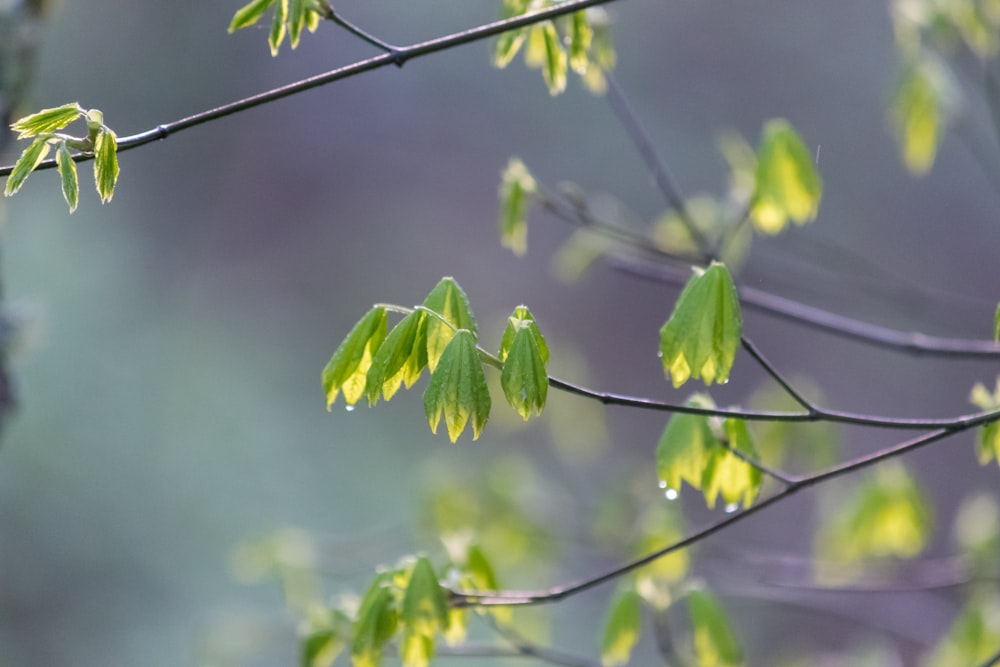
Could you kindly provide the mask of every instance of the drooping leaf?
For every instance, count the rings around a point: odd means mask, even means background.
[[[525,306],[518,306],[508,321],[501,343],[500,358],[504,363],[501,376],[501,385],[508,403],[527,421],[533,412],[540,414],[545,405],[549,381],[546,368],[549,354],[548,348],[530,311]]]
[[[570,28],[569,65],[576,73],[582,75],[586,73],[589,65],[589,54],[593,38],[593,32],[588,22],[586,9],[572,14],[569,18]]]
[[[97,135],[94,148],[94,168],[95,186],[103,203],[111,202],[119,173],[119,168],[117,156],[117,141],[115,133],[105,127]]]
[[[527,248],[527,212],[537,188],[536,182],[521,160],[512,157],[503,173],[499,190],[500,207],[499,227],[502,246],[511,249],[517,256],[523,256]]]
[[[478,438],[489,417],[491,402],[474,335],[466,329],[461,329],[454,336],[442,354],[424,395],[424,407],[431,429],[434,434],[443,415],[451,441],[455,442],[471,419],[474,440]]]
[[[755,178],[755,191],[750,214],[756,229],[766,234],[775,234],[783,230],[789,218],[799,225],[816,218],[822,193],[822,183],[809,150],[792,126],[785,119],[770,120],[765,126],[758,154]]]
[[[729,449],[719,446],[715,448],[706,465],[702,484],[705,497],[709,507],[713,507],[717,496],[721,494],[726,506],[733,507],[741,502],[745,507],[749,507],[758,495],[762,480],[762,472],[738,457],[734,452],[739,452],[756,461],[758,455],[745,421],[731,418],[724,421],[723,426]]]
[[[395,598],[392,591],[384,577],[378,577],[363,600],[354,627],[351,651],[352,663],[354,667],[380,667],[382,660],[383,648],[396,633],[399,621]]]
[[[1000,464],[1000,420],[987,423],[977,429],[976,448],[979,465],[985,465],[994,459]],[[1000,410],[1000,377],[998,375],[995,392],[991,394],[987,388],[981,383],[977,383],[973,388],[970,394],[970,401],[985,411],[991,411]]]
[[[679,493],[683,481],[697,489],[701,489],[705,470],[712,453],[713,448],[720,447],[709,426],[706,418],[699,415],[676,413],[670,419],[662,434],[657,447],[656,456],[657,470],[662,488]],[[686,404],[706,408],[714,407],[714,402],[706,395],[697,394],[687,399]]]
[[[543,69],[543,76],[550,94],[554,96],[560,94],[565,90],[567,82],[568,58],[556,28],[551,22],[544,22],[541,27],[544,43],[545,55]]]
[[[75,102],[53,108],[45,109],[19,119],[12,124],[11,128],[18,133],[18,139],[26,138],[54,132],[66,127],[86,112]]]
[[[49,152],[50,146],[46,137],[38,137],[22,152],[8,177],[4,192],[4,196],[10,196],[14,194],[21,188],[28,177]]]
[[[288,19],[288,32],[290,44],[293,49],[297,48],[301,34],[306,22],[308,0],[290,0]]]
[[[698,667],[740,667],[743,663],[742,649],[723,608],[716,598],[705,589],[695,589],[688,593],[689,610],[694,636],[694,650]]]
[[[618,591],[612,599],[605,619],[601,653],[601,660],[603,667],[619,667],[628,663],[633,649],[641,634],[642,614],[642,601],[639,595],[629,587]]]
[[[418,380],[427,363],[427,320],[430,316],[424,311],[416,310],[406,316],[396,325],[377,349],[367,373],[366,382],[366,395],[370,405],[374,405],[381,394],[388,401],[404,383],[408,389]]]
[[[239,9],[234,15],[227,32],[232,33],[240,29],[248,27],[257,23],[265,11],[271,7],[277,0],[252,0],[248,4]]]
[[[440,585],[429,560],[425,557],[420,557],[415,564],[403,598],[401,620],[409,633],[432,637],[440,630],[446,627],[448,622],[448,606],[444,590]]]
[[[300,663],[301,667],[329,667],[343,651],[349,642],[350,636],[350,621],[342,610],[331,610],[318,627],[314,627],[304,636],[301,644]]]
[[[466,294],[453,278],[445,277],[440,280],[422,303],[425,308],[444,318],[447,322],[442,322],[436,317],[430,317],[427,323],[427,362],[431,372],[435,372],[441,355],[455,334],[456,330],[462,329],[469,330],[475,339],[477,332],[476,323]]]
[[[689,574],[691,549],[681,549],[660,557],[637,571],[635,577],[635,590],[646,602],[658,611],[665,611],[672,603],[675,585],[683,580]],[[674,510],[672,505],[657,503],[645,507],[639,526],[640,534],[631,552],[637,557],[643,556],[680,540],[683,536],[680,512]],[[675,495],[664,490],[671,498]]]
[[[900,148],[904,164],[913,173],[919,175],[926,173],[933,164],[951,108],[954,104],[953,86],[944,67],[928,56],[923,55],[914,59],[902,69],[891,103],[890,116],[895,136]]]
[[[706,385],[716,382],[721,384],[727,382],[740,340],[742,329],[742,317],[736,289],[725,265],[714,261],[706,270],[697,273],[690,279],[680,295],[670,318],[662,327],[660,333],[660,354],[665,372],[672,380],[674,386],[679,387],[691,377],[702,379]]]
[[[60,143],[57,149],[56,157],[58,170],[60,176],[62,192],[65,200],[68,204],[70,213],[74,212],[77,207],[79,190],[78,177],[76,165],[64,141]]]
[[[268,41],[272,56],[277,56],[279,51],[280,45],[285,38],[289,7],[289,0],[276,0],[275,5],[275,10],[269,35]]]
[[[365,393],[367,373],[372,363],[373,356],[385,338],[386,334],[386,310],[381,307],[374,307],[355,325],[334,353],[322,373],[322,381],[327,400],[327,409],[331,407],[342,389],[346,405],[354,405]]]
[[[993,329],[993,338],[994,342],[1000,342],[1000,303],[998,303],[995,314]]]
[[[527,35],[527,28],[519,28],[502,33],[499,37],[494,50],[493,59],[494,66],[501,69],[507,66],[520,49]],[[507,19],[522,15],[528,11],[530,0],[503,0],[500,18]]]

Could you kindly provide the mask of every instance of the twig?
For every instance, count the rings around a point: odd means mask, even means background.
[[[763,355],[747,336],[743,335],[741,338],[741,343],[745,349],[772,378],[781,386],[784,391],[811,414],[817,414],[821,411],[792,387],[790,383],[783,376]]]
[[[399,47],[396,51],[364,60],[202,112],[132,135],[118,138],[118,152],[127,151],[152,142],[164,139],[178,132],[257,107],[331,83],[390,65],[398,66],[410,60],[492,37],[505,32],[581,10],[589,7],[609,3],[615,0],[570,0],[539,11],[486,24],[464,31],[404,47]],[[40,162],[34,171],[56,168],[56,161],[52,159]],[[72,156],[75,162],[83,162],[93,160],[93,154],[83,153]],[[8,176],[13,169],[13,165],[0,167],[0,177]]]

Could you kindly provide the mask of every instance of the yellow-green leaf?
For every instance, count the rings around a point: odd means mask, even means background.
[[[957,511],[953,526],[955,541],[963,556],[976,568],[984,572],[989,572],[1000,559],[1000,509],[997,499],[985,492],[981,492],[965,499]]]
[[[384,308],[376,307],[370,310],[352,329],[334,353],[322,373],[322,381],[327,400],[328,410],[339,394],[343,390],[345,402],[349,405],[354,405],[365,393],[367,373],[371,366],[373,357],[386,336],[386,312]]]
[[[303,638],[301,646],[300,663],[301,667],[329,667],[346,647],[350,637],[350,622],[345,613],[339,610],[333,610],[325,615],[319,627],[313,627]]]
[[[691,549],[682,549],[670,553],[655,560],[637,571],[635,577],[635,590],[652,607],[660,611],[666,610],[672,602],[674,586],[689,574]],[[640,534],[631,552],[638,558],[678,541],[683,537],[682,518],[673,505],[662,503],[646,504],[639,526]],[[673,493],[664,490],[668,497],[675,497]]]
[[[431,372],[435,371],[443,351],[448,346],[457,329],[465,329],[471,332],[474,338],[477,333],[476,323],[466,293],[452,277],[443,277],[424,300],[423,307],[444,318],[445,322],[433,316],[427,321],[427,362]]]
[[[474,440],[478,438],[489,417],[491,402],[474,335],[466,329],[461,329],[454,336],[442,354],[424,395],[424,407],[432,432],[436,432],[439,423],[443,415],[451,442],[455,442],[471,419]]]
[[[362,602],[354,627],[351,654],[353,667],[377,667],[381,665],[384,646],[393,637],[398,627],[398,613],[393,593],[387,581],[388,577],[378,576]]]
[[[727,382],[740,340],[742,329],[742,316],[735,286],[725,265],[714,261],[708,269],[696,272],[679,296],[670,318],[660,330],[660,355],[665,373],[670,377],[675,387],[679,387],[691,377],[701,378],[707,386],[713,382],[721,384]]]
[[[755,191],[750,214],[756,229],[767,234],[775,234],[783,230],[789,218],[799,225],[816,218],[822,193],[822,183],[813,161],[812,155],[800,137],[787,121],[776,118],[765,125],[758,154],[755,176]]]
[[[921,662],[921,667],[953,667],[959,665],[975,665],[988,664],[989,659],[995,655],[1000,645],[1000,597],[994,592],[984,592],[972,597],[966,604],[945,635],[928,655]]]
[[[514,58],[524,42],[527,35],[527,28],[519,28],[502,33],[498,38],[493,55],[493,65],[502,69]],[[508,19],[526,13],[529,7],[530,0],[504,0],[501,11],[500,19]]]
[[[1000,464],[1000,421],[992,421],[978,428],[976,442],[977,457],[981,465],[985,465],[994,459]],[[985,411],[991,411],[1000,410],[1000,376],[997,377],[995,392],[991,394],[987,388],[981,383],[977,383],[971,391],[969,401]]]
[[[541,26],[544,43],[544,54],[543,76],[550,94],[554,96],[563,92],[566,88],[567,80],[568,58],[555,26],[550,22],[546,22]]]
[[[269,7],[277,1],[275,0],[253,0],[238,10],[234,15],[227,32],[232,33],[240,29],[248,27],[255,24]]]
[[[444,590],[440,585],[429,560],[425,557],[420,557],[415,564],[403,597],[401,619],[409,634],[433,638],[441,629],[446,628],[449,619],[447,602]]]
[[[281,44],[286,34],[286,26],[288,18],[289,4],[289,0],[276,0],[275,9],[268,41],[272,56],[277,56]]]
[[[380,394],[388,401],[404,383],[408,389],[418,380],[427,363],[427,318],[431,317],[424,311],[418,310],[407,315],[396,325],[377,349],[366,377],[366,395],[370,405],[374,405],[378,400]]]
[[[518,306],[508,321],[501,343],[500,358],[504,363],[501,376],[501,385],[507,401],[526,422],[533,412],[540,414],[545,405],[549,381],[546,368],[549,352],[545,342],[530,311],[525,306]]]
[[[58,107],[45,109],[17,120],[10,127],[19,134],[18,139],[26,138],[57,131],[67,126],[86,112],[75,101]]]
[[[4,193],[6,197],[14,194],[21,188],[28,177],[49,152],[50,146],[46,137],[38,137],[22,152],[8,177]]]
[[[527,214],[531,200],[537,189],[536,182],[522,161],[516,158],[511,158],[503,173],[499,190],[500,208],[499,227],[502,246],[509,248],[518,256],[523,256],[527,248]]]
[[[893,129],[905,165],[913,173],[919,175],[926,173],[933,165],[942,136],[949,110],[952,105],[953,87],[943,66],[926,56],[916,59],[903,68],[891,102],[890,115]]]
[[[95,186],[103,203],[111,202],[119,173],[119,168],[117,156],[117,141],[115,133],[105,126],[97,135],[94,148],[94,168]]]
[[[605,620],[601,654],[602,667],[619,667],[628,663],[633,649],[640,636],[642,620],[642,602],[640,597],[633,589],[621,589],[612,599]]]
[[[754,460],[759,458],[745,421],[731,418],[724,421],[723,428],[729,447],[720,447],[715,450],[705,470],[703,482],[705,498],[709,506],[713,508],[716,496],[720,494],[729,508],[741,503],[746,507],[750,506],[759,493],[762,480],[762,472],[733,453],[738,452]]]
[[[680,492],[683,481],[697,489],[701,489],[705,471],[713,449],[720,446],[710,428],[706,416],[678,413],[670,418],[662,434],[657,447],[656,456],[657,469],[661,487],[673,495]],[[687,399],[686,404],[698,407],[713,408],[715,403],[707,395],[697,394]]]
[[[308,0],[290,0],[288,19],[288,31],[290,44],[293,49],[297,48],[302,31],[306,24],[307,4]]]
[[[994,342],[1000,342],[1000,303],[998,303],[995,314],[993,329],[993,338]]]
[[[570,25],[570,48],[569,65],[576,73],[581,75],[586,74],[589,66],[589,59],[588,54],[592,45],[593,33],[587,20],[587,13],[585,9],[572,14],[569,19]]]
[[[79,190],[77,169],[74,161],[65,143],[61,142],[57,149],[56,157],[58,170],[60,177],[63,196],[69,207],[69,213],[74,212],[77,207]]]
[[[694,636],[694,650],[698,667],[740,667],[743,663],[742,649],[722,606],[712,594],[703,589],[695,589],[688,593],[689,610]]]

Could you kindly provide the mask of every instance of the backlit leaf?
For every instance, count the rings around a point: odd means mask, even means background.
[[[994,342],[1000,342],[1000,303],[998,303],[995,314],[993,329],[993,338]]]
[[[720,384],[727,382],[740,340],[742,329],[742,317],[736,289],[725,265],[714,261],[707,270],[699,271],[690,279],[677,300],[672,315],[660,330],[660,354],[665,373],[671,378],[674,386],[679,387],[691,377],[702,379],[706,385],[716,382]]]
[[[431,317],[424,311],[416,310],[406,316],[396,325],[377,349],[367,373],[366,382],[366,395],[370,405],[374,405],[378,400],[380,394],[388,401],[403,383],[408,389],[418,380],[427,363],[427,318]]]
[[[275,9],[268,41],[272,56],[277,56],[281,44],[286,34],[286,27],[288,16],[289,4],[289,0],[276,0],[275,5]]]
[[[695,589],[688,593],[689,610],[694,636],[694,651],[698,667],[740,667],[743,663],[742,650],[722,606],[712,594],[703,589]]]
[[[992,421],[982,426],[977,429],[976,447],[977,455],[980,465],[985,465],[994,459],[1000,464],[1000,421]],[[995,392],[991,394],[987,388],[981,383],[977,383],[973,388],[970,394],[970,401],[984,411],[1000,410],[1000,377],[997,377]]]
[[[586,10],[582,10],[572,14],[569,18],[570,30],[569,65],[578,74],[585,74],[589,65],[589,53],[593,37],[593,33],[587,20]]]
[[[21,188],[28,177],[49,152],[50,146],[46,137],[38,137],[22,152],[8,177],[5,188],[4,195],[9,196],[13,195]]]
[[[543,70],[543,77],[547,85],[550,95],[558,95],[565,90],[567,82],[568,57],[555,27],[551,22],[546,22],[541,27],[544,40],[545,56]]]
[[[345,402],[349,405],[354,405],[365,393],[367,373],[372,363],[373,356],[386,336],[386,312],[384,308],[376,307],[370,310],[353,328],[334,353],[321,375],[327,402],[328,410],[339,394],[343,390]]]
[[[448,624],[448,606],[444,590],[440,585],[429,560],[425,557],[420,557],[415,564],[403,598],[401,619],[408,633],[432,637]]]
[[[469,304],[468,297],[456,281],[449,276],[441,279],[423,302],[424,307],[445,319],[447,323],[441,321],[435,317],[430,317],[427,323],[427,362],[432,373],[436,370],[441,355],[458,329],[465,329],[471,332],[474,338],[477,333],[476,323]]]
[[[959,665],[975,665],[992,664],[988,661],[995,655],[1000,644],[1000,597],[994,592],[986,592],[975,596],[967,603],[949,629],[932,651],[921,662],[921,667],[951,667]]]
[[[277,0],[253,0],[238,10],[234,15],[227,32],[232,33],[240,29],[256,24],[263,14]]]
[[[720,447],[708,424],[708,420],[704,416],[678,413],[671,417],[660,438],[656,453],[657,471],[662,488],[680,493],[682,481],[696,488],[701,489],[705,470],[708,464],[713,448]],[[692,396],[685,402],[689,405],[710,408],[715,406],[710,397],[700,394]]]
[[[17,120],[10,127],[19,134],[18,139],[26,138],[57,131],[67,126],[85,113],[78,103],[74,102],[53,108],[45,109]]]
[[[638,594],[655,609],[662,611],[669,607],[673,599],[673,588],[689,574],[691,549],[681,549],[660,557],[637,571],[635,577],[635,588]],[[683,536],[680,512],[674,510],[674,506],[662,503],[645,506],[639,526],[640,534],[631,552],[637,557],[643,556],[680,540]]]
[[[703,480],[703,490],[708,506],[713,508],[717,495],[721,495],[727,506],[734,506],[741,502],[746,507],[750,506],[759,493],[762,480],[762,472],[738,457],[733,451],[741,453],[756,461],[758,456],[745,421],[737,419],[726,419],[723,424],[724,433],[728,442],[728,449],[717,445],[705,468]]]
[[[822,183],[813,161],[811,153],[797,133],[787,121],[776,118],[765,125],[758,153],[755,177],[755,191],[750,214],[756,229],[766,234],[775,234],[783,230],[789,218],[799,225],[816,218],[822,193]]]
[[[117,141],[115,133],[105,126],[97,135],[94,148],[94,169],[95,185],[103,203],[111,202],[119,173],[119,168],[117,156]]]
[[[514,58],[524,42],[527,35],[527,28],[520,28],[502,33],[499,37],[493,55],[493,65],[499,68],[504,68]],[[527,13],[531,0],[503,0],[500,18],[507,19]]]
[[[290,44],[293,49],[297,48],[302,31],[306,23],[307,8],[308,0],[290,0],[288,14],[288,32]]]
[[[56,157],[58,170],[60,177],[63,196],[69,207],[69,212],[72,213],[77,207],[79,190],[78,177],[76,165],[65,143],[61,142],[57,149]]]
[[[354,626],[351,653],[353,667],[377,667],[381,664],[383,650],[386,644],[396,633],[399,621],[395,597],[391,588],[391,573],[380,573],[363,599]]]
[[[451,442],[455,442],[471,419],[474,440],[478,438],[489,417],[491,402],[474,335],[465,328],[457,332],[442,354],[424,395],[424,407],[432,432],[436,432],[439,423],[443,415]]]
[[[602,642],[601,661],[603,667],[618,667],[628,663],[633,649],[640,636],[642,621],[642,599],[633,589],[622,589],[612,599],[606,617]]]
[[[953,86],[944,67],[929,57],[919,57],[902,69],[891,103],[890,116],[894,132],[901,151],[904,163],[911,172],[918,175],[926,173],[933,165],[947,119],[954,102]]]
[[[527,214],[531,199],[537,188],[535,180],[522,162],[512,157],[503,173],[499,190],[500,205],[499,226],[502,245],[510,249],[518,256],[523,256],[527,248]]]
[[[350,640],[351,623],[344,612],[337,610],[331,610],[325,617],[319,627],[314,627],[304,636],[301,646],[301,667],[329,667],[346,647]]]
[[[549,381],[546,369],[549,353],[548,348],[530,311],[525,306],[518,306],[508,321],[501,343],[500,358],[504,363],[501,376],[501,385],[508,403],[527,421],[533,412],[540,414],[545,405]]]

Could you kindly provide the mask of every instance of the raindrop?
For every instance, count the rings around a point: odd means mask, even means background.
[[[670,500],[674,500],[679,497],[679,493],[676,489],[668,488],[665,492],[666,499]]]
[[[728,383],[729,382],[729,378],[728,377],[723,379],[718,380],[718,384],[724,385]]]
[[[347,405],[346,404],[345,409],[348,412],[352,412],[354,411],[356,406],[354,405]]]
[[[728,513],[732,513],[739,509],[739,504],[737,503],[728,503],[725,507],[725,512]]]
[[[659,488],[664,489],[666,488],[667,484],[664,480],[660,480],[658,483]]]

